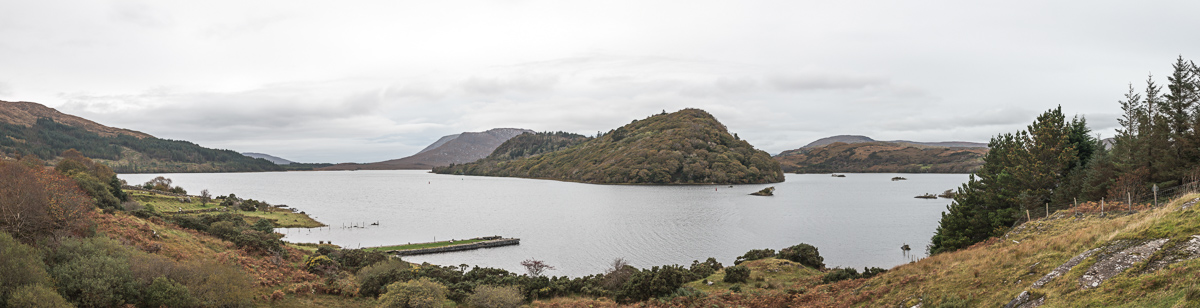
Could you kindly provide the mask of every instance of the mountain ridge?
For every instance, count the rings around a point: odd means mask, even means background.
[[[818,139],[800,148],[814,148],[823,146],[837,142],[850,143],[875,142],[904,143],[925,146],[948,147],[988,147],[987,143],[983,143],[963,141],[918,142],[918,141],[901,140],[881,141],[867,136],[859,135],[835,135]]]
[[[282,167],[266,160],[251,158],[230,150],[210,149],[186,141],[162,139],[137,131],[106,126],[77,116],[66,114],[37,103],[0,101],[0,156],[22,156],[31,155],[47,161],[55,161],[66,150],[75,149],[119,173],[217,172],[283,171]]]
[[[262,153],[246,152],[242,152],[243,155],[254,158],[258,158],[265,159],[269,161],[278,165],[286,165],[296,163],[296,162],[285,159],[275,156],[267,154]]]
[[[326,171],[341,170],[429,170],[436,167],[459,163],[466,163],[478,160],[485,157],[504,142],[520,134],[533,132],[532,130],[516,128],[495,128],[481,132],[466,132],[454,135],[444,136],[429,146],[417,153],[407,157],[371,163],[345,163],[317,169]]]

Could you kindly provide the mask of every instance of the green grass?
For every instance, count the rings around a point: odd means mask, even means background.
[[[364,248],[365,250],[374,251],[403,250],[421,249],[430,248],[442,247],[456,245],[476,243],[486,241],[484,240],[455,240],[453,243],[446,241],[400,245]]]
[[[725,274],[723,269],[702,280],[691,282],[684,285],[708,293],[721,292],[728,292],[731,287],[739,285],[744,292],[754,289],[775,290],[798,290],[810,288],[817,284],[823,275],[819,270],[813,269],[788,260],[772,258],[744,262],[743,264],[751,269],[750,279],[744,283],[729,283],[723,282]],[[712,281],[713,285],[708,285],[705,280]]]
[[[151,206],[160,213],[171,214],[180,210],[187,211],[220,208],[219,201],[211,201],[206,204],[199,202],[198,197],[193,197],[191,203],[181,202],[178,197],[155,194],[143,191],[129,190],[127,192],[131,199],[141,204]],[[267,211],[239,211],[231,209],[231,213],[241,214],[249,218],[247,222],[252,224],[261,219],[266,219],[273,222],[277,227],[286,228],[313,228],[327,226],[304,214],[293,212],[288,209],[272,208]],[[221,212],[206,212],[192,215],[215,215]]]

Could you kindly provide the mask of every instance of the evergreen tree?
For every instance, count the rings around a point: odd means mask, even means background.
[[[1039,209],[1051,201],[1057,190],[1063,183],[1071,169],[1080,166],[1076,146],[1072,141],[1072,135],[1078,134],[1076,143],[1090,147],[1091,155],[1095,155],[1095,140],[1089,136],[1090,130],[1086,128],[1086,122],[1080,118],[1068,124],[1059,106],[1042,114],[1025,131],[993,137],[989,144],[990,150],[985,158],[983,167],[962,186],[940,221],[930,247],[930,253],[938,253],[960,249],[994,236],[1002,235],[1026,210]]]

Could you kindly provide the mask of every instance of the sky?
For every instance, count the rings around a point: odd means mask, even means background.
[[[0,100],[36,102],[107,125],[141,131],[162,138],[192,141],[206,147],[266,153],[301,162],[372,162],[409,156],[445,135],[503,127],[593,135],[666,110],[703,108],[756,147],[774,154],[832,135],[865,135],[880,140],[987,142],[994,135],[1022,130],[1040,113],[1060,105],[1066,114],[1083,116],[1100,137],[1111,137],[1120,111],[1118,102],[1131,84],[1141,90],[1150,74],[1162,85],[1176,58],[1200,59],[1200,1],[456,1],[0,1]]]

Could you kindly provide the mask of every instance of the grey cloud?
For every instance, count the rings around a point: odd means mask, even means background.
[[[520,74],[503,77],[482,77],[474,76],[468,78],[461,83],[461,87],[466,93],[485,95],[492,95],[512,92],[517,93],[541,92],[553,89],[559,80],[558,76],[548,75],[528,75]]]
[[[806,74],[804,75],[780,75],[767,77],[768,82],[776,89],[784,91],[804,91],[827,90],[860,89],[885,86],[888,82],[887,78],[868,76],[851,76],[828,74]]]
[[[145,3],[139,1],[129,0],[115,1],[111,8],[110,17],[115,20],[133,24],[144,27],[162,27],[170,24],[170,17],[161,11],[155,10]]]
[[[228,38],[243,35],[249,35],[261,31],[274,24],[288,20],[290,18],[285,15],[272,15],[268,16],[248,18],[234,23],[221,23],[210,26],[203,30],[199,35],[209,38]]]
[[[938,112],[929,112],[919,111],[901,116],[884,117],[873,126],[886,130],[903,131],[911,131],[955,129],[965,127],[1006,126],[1015,126],[1030,123],[1036,116],[1035,112],[1019,108],[1003,108],[978,111],[965,114],[958,113],[956,109],[952,108]]]

